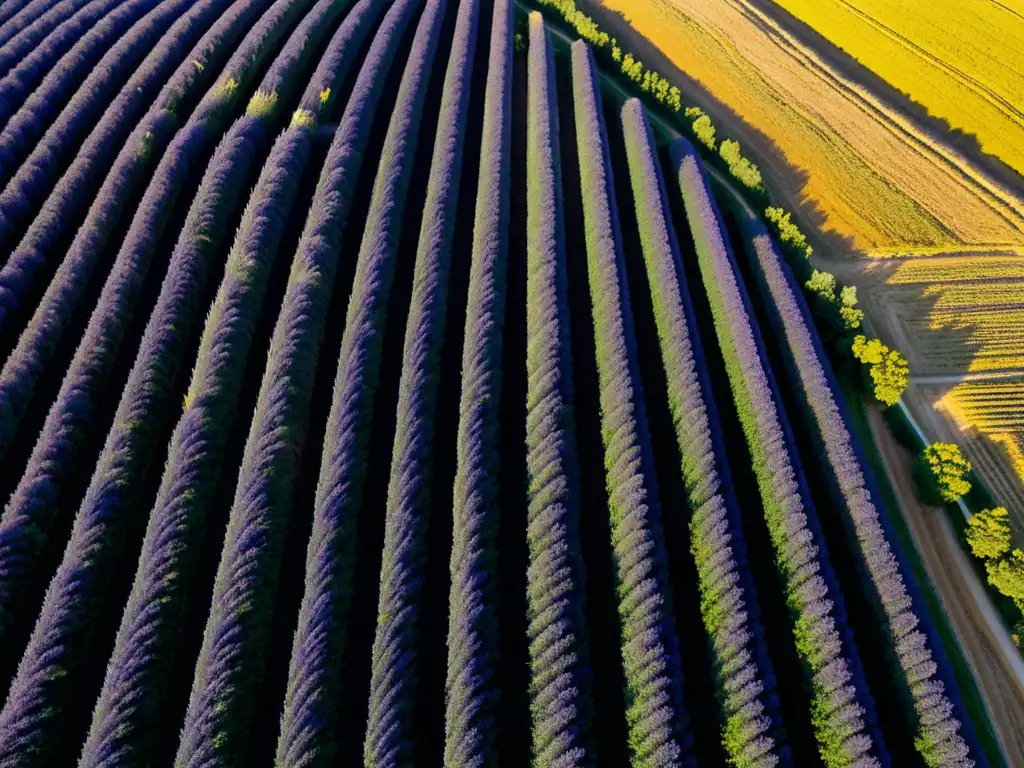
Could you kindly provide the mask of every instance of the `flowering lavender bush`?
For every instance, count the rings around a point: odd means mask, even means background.
[[[529,551],[527,607],[530,645],[533,758],[534,766],[589,766],[595,763],[593,728],[592,682],[584,606],[585,576],[579,541],[580,478],[576,452],[566,257],[555,75],[552,46],[541,15],[534,11],[529,18],[529,47],[527,169],[527,407],[528,537]]]
[[[0,249],[12,240],[38,209],[57,181],[69,156],[76,151],[86,166],[104,159],[103,170],[109,170],[110,160],[171,74],[211,22],[227,5],[226,0],[205,0],[199,3],[175,0],[159,6],[118,42],[97,65],[54,122],[50,125],[24,162],[10,163],[2,177],[5,184],[0,195]],[[76,169],[64,177],[71,182],[80,171]]]
[[[195,318],[201,314],[200,298],[211,267],[216,263],[242,189],[236,180],[246,178],[253,159],[259,156],[274,114],[262,89],[253,100],[259,107],[237,121],[216,151],[189,212],[95,474],[79,514],[62,566],[54,580],[0,719],[5,747],[14,755],[45,755],[59,726],[65,690],[76,681],[70,672],[87,648],[88,632],[123,541],[123,519],[136,500],[135,494],[155,456],[154,438],[171,408],[169,398]],[[239,389],[248,339],[259,311],[273,255],[284,226],[283,218],[268,219],[266,212],[286,212],[296,192],[301,171],[292,179],[271,178],[259,191],[274,198],[243,223],[242,237],[254,238],[232,253],[223,290],[210,316],[212,330],[200,352],[192,394],[198,407],[188,410],[173,443],[170,463],[154,517],[160,521],[201,508],[213,492],[229,425],[232,396]],[[166,643],[152,666],[134,665],[129,685],[117,691],[117,705],[130,690],[150,699],[146,708],[119,709],[114,745],[100,745],[124,758],[140,735],[151,729],[167,669],[174,657],[169,646],[176,634],[172,619],[161,626],[159,619],[173,616],[184,578],[179,576],[148,604],[147,646],[150,653]],[[321,0],[295,32],[264,78],[263,88],[289,87],[332,19],[342,11],[346,0]],[[180,541],[167,543],[175,559],[184,560],[190,536],[182,535]],[[282,25],[302,7],[283,13],[274,20]],[[287,161],[299,163],[302,155],[288,153]],[[263,252],[262,265],[247,247]]]
[[[734,765],[763,768],[789,762],[788,749],[773,734],[779,717],[772,668],[765,649],[753,582],[746,561],[746,549],[717,416],[676,237],[670,221],[665,189],[650,128],[641,101],[631,98],[622,108],[622,122],[641,243],[651,291],[672,416],[681,452],[682,472],[690,510],[691,549],[697,568],[704,624],[711,641],[718,695],[725,717],[724,746]]]
[[[230,115],[231,101],[221,95],[224,89],[216,87],[208,103],[211,109],[190,120],[160,167],[127,237],[41,434],[24,475],[12,494],[0,522],[0,634],[12,620],[11,607],[21,598],[26,580],[37,578],[37,555],[44,550],[54,509],[73,468],[77,450],[94,424],[96,396],[109,376],[141,285],[144,273],[169,215],[170,204],[183,182],[188,163],[213,137],[207,134],[225,110]],[[116,456],[124,474],[112,485],[127,495],[152,456],[152,434],[169,412],[166,398],[182,356],[190,325],[203,308],[196,306],[210,267],[239,197],[238,173],[244,173],[263,138],[261,120],[250,118],[220,146],[189,213],[136,360],[133,376],[123,395],[123,404],[142,398],[124,423],[126,440],[135,433],[146,450]],[[241,46],[240,67],[227,73],[250,78],[294,17],[296,0],[279,0],[278,11],[269,13]],[[153,414],[152,422],[141,417]]]
[[[343,649],[358,516],[373,409],[373,396],[377,385],[388,295],[393,277],[408,184],[412,170],[429,75],[444,18],[445,0],[429,0],[418,25],[384,142],[358,258],[338,364],[333,403],[328,422],[307,561],[307,583],[295,641],[291,670],[316,690],[320,701],[337,702],[342,677],[326,673],[318,675],[299,665],[295,659],[340,656]],[[266,633],[251,632],[242,640],[227,638],[201,658],[193,697],[179,753],[184,762],[220,751],[214,741],[222,732],[205,723],[232,717],[230,695],[237,695],[243,684],[235,682],[230,693],[224,692],[224,680],[238,680],[247,659],[258,660]],[[230,570],[217,580],[237,600],[255,600],[245,590],[258,585],[257,579],[238,579]],[[373,764],[375,751],[400,751],[403,745],[373,738],[372,710],[367,743],[367,764]],[[208,633],[227,632],[235,617],[212,612]],[[327,752],[332,751],[334,734],[326,719],[321,730],[311,736]],[[226,544],[222,566],[239,556],[252,557],[252,550],[231,551]],[[202,707],[222,706],[227,712],[209,717]],[[278,565],[267,554],[262,561],[274,573]],[[405,11],[410,17],[417,4],[410,3]],[[198,724],[190,734],[190,723]]]
[[[479,0],[462,0],[459,6],[444,83],[417,252],[411,300],[405,336],[396,425],[386,511],[378,615],[371,671],[369,719],[365,749],[367,765],[388,765],[392,761],[413,760],[416,734],[410,713],[419,691],[420,667],[418,640],[431,499],[434,427],[452,245],[459,192],[465,132],[469,111],[470,86],[479,25]]]
[[[233,7],[203,36],[160,93],[155,103],[121,150],[74,240],[65,252],[61,245],[69,227],[89,200],[91,189],[108,169],[115,142],[123,139],[116,112],[107,115],[57,185],[1,273],[20,283],[34,281],[51,260],[63,254],[64,260],[0,373],[0,457],[9,448],[41,377],[45,375],[74,311],[122,216],[132,210],[130,203],[150,177],[152,167],[178,128],[177,109],[208,86],[215,72],[270,0],[256,0]],[[219,87],[207,96],[203,116],[192,122],[215,117],[234,103],[234,92]],[[234,57],[226,69],[227,80],[247,71],[263,43],[255,38],[242,46],[243,57]],[[211,15],[221,13],[228,0],[213,0],[196,8],[203,13],[191,18],[190,34],[181,33],[185,48]],[[138,290],[144,276],[130,264],[114,264],[113,274],[132,281],[120,290]],[[123,296],[113,300],[116,281],[109,282],[100,303],[108,308],[127,308]],[[0,193],[0,235],[16,225]],[[94,335],[88,353],[102,354]],[[188,147],[184,138],[175,147]]]
[[[99,117],[142,59],[165,31],[188,7],[183,0],[159,3],[154,0],[147,0],[137,7],[127,3],[91,31],[58,65],[65,75],[54,78],[55,69],[12,118],[0,134],[0,186],[5,186],[34,147],[47,148],[52,153],[60,153],[61,144],[75,146]],[[36,144],[45,134],[49,141],[41,147]]]
[[[5,127],[11,116],[15,114],[27,98],[67,52],[81,40],[100,20],[116,11],[126,0],[93,0],[54,29],[30,53],[15,64],[0,81],[0,128]]]
[[[747,255],[764,296],[776,343],[782,350],[793,381],[802,394],[812,435],[828,465],[831,494],[852,542],[856,542],[865,589],[884,625],[893,674],[907,690],[911,699],[917,746],[928,766],[958,768],[973,765],[968,739],[974,742],[947,664],[938,665],[932,649],[938,646],[934,631],[927,622],[915,584],[908,589],[909,574],[894,551],[879,508],[880,496],[867,477],[862,456],[849,425],[846,408],[804,301],[767,230],[755,217],[740,218]]]
[[[0,45],[22,30],[36,21],[51,7],[52,0],[7,0],[0,8]]]
[[[464,340],[453,507],[453,544],[450,562],[451,584],[450,591],[445,726],[445,764],[449,766],[493,765],[497,762],[496,713],[499,691],[496,682],[498,659],[497,579],[499,500],[497,488],[502,337],[506,294],[507,242],[510,215],[511,113],[513,9],[511,0],[496,0],[492,19]]]
[[[353,91],[346,114],[326,163],[282,309],[241,470],[223,556],[225,560],[218,577],[213,607],[179,752],[179,762],[188,763],[198,750],[209,747],[219,756],[239,752],[238,730],[229,728],[228,735],[213,744],[202,741],[203,729],[212,723],[225,727],[243,722],[247,702],[234,699],[241,708],[203,706],[195,693],[204,693],[203,679],[223,642],[235,639],[240,625],[244,626],[243,638],[252,643],[241,650],[258,649],[247,660],[259,659],[260,620],[272,605],[272,589],[260,587],[273,583],[276,573],[272,567],[245,570],[253,578],[227,596],[224,591],[235,565],[233,555],[257,555],[276,565],[274,555],[280,551],[281,530],[271,526],[269,516],[280,508],[282,499],[290,493],[290,462],[294,462],[294,432],[289,435],[274,422],[269,437],[260,432],[272,418],[293,416],[286,407],[266,408],[269,387],[271,397],[292,397],[300,403],[308,402],[308,387],[300,388],[293,375],[295,367],[311,375],[311,366],[292,360],[281,337],[293,326],[300,326],[299,343],[315,349],[331,287],[314,282],[305,286],[327,294],[326,299],[296,294],[296,274],[309,277],[312,270],[302,270],[302,259],[310,248],[329,251],[338,234],[326,241],[319,237],[337,227],[337,208],[347,208],[353,182],[332,189],[330,182],[350,167],[338,162],[354,153],[356,174],[381,84],[376,81],[383,63],[388,63],[397,42],[389,29],[382,46],[380,33]],[[120,633],[124,641],[133,641],[129,631],[134,622],[145,622],[145,606],[130,603]],[[242,663],[233,670],[242,700],[250,694],[243,683],[251,681],[258,668]],[[233,599],[251,585],[260,597],[242,605]],[[307,101],[293,125],[308,123],[311,110]],[[245,525],[262,508],[277,502],[252,528]],[[280,473],[265,472],[268,454],[284,468]],[[140,580],[144,583],[156,575],[140,569]],[[234,623],[226,627],[217,620],[229,617]],[[308,298],[319,299],[320,313]],[[124,647],[125,658],[131,658],[131,647]],[[153,541],[156,556],[163,554]],[[214,694],[230,693],[221,687]],[[281,370],[292,362],[293,370]],[[309,327],[318,318],[321,325]]]
[[[589,278],[600,389],[602,435],[605,445],[605,464],[621,624],[629,740],[634,765],[663,766],[689,763],[689,718],[684,708],[679,650],[671,608],[672,600],[656,480],[644,405],[607,138],[592,54],[584,42],[578,41],[572,45],[572,75]]]
[[[872,701],[863,675],[852,635],[846,625],[841,593],[835,579],[785,415],[778,406],[779,398],[772,375],[766,362],[758,330],[725,237],[700,161],[691,145],[682,138],[671,145],[672,164],[684,201],[702,278],[708,296],[737,411],[752,457],[768,527],[793,620],[797,651],[810,675],[812,718],[822,758],[828,766],[876,766],[890,761],[877,728]]]
[[[222,453],[232,423],[253,333],[281,236],[309,155],[316,120],[296,122],[278,138],[253,193],[227,264],[225,275],[205,328],[184,412],[171,440],[169,457],[145,541],[132,600],[126,611],[81,764],[101,765],[129,754],[143,754],[145,735],[157,711],[168,668],[175,654],[174,639],[185,616],[185,599],[196,548],[204,533],[206,517],[221,470]],[[383,4],[366,0],[354,8],[336,34],[302,100],[300,109],[314,116],[321,105],[320,94],[328,89],[336,91]],[[320,4],[304,21],[304,29],[326,29],[343,4],[334,2]],[[300,44],[301,37],[293,36],[290,46]],[[144,697],[145,710],[133,703]]]
[[[41,43],[53,29],[92,0],[65,0],[55,3],[50,0],[33,0],[30,5],[0,27],[0,78]],[[5,2],[0,9],[0,13],[6,12],[17,2]]]

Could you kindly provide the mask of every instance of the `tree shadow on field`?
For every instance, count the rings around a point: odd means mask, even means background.
[[[852,238],[829,229],[825,211],[802,193],[809,179],[809,173],[789,163],[782,146],[753,126],[738,112],[678,66],[659,48],[634,27],[622,13],[607,8],[601,0],[581,0],[581,7],[596,18],[609,33],[623,41],[648,66],[662,73],[682,89],[684,105],[696,105],[709,114],[719,130],[720,137],[740,138],[744,151],[768,175],[768,186],[776,204],[781,204],[791,210],[818,252],[843,257],[863,256]],[[996,181],[1016,192],[1024,191],[1024,177],[997,158],[982,151],[977,137],[954,128],[944,119],[936,117],[813,30],[768,0],[748,0],[849,80],[870,91],[888,108],[899,114],[928,136],[951,147]],[[682,128],[682,118],[666,110],[652,109],[675,124]],[[763,28],[765,22],[748,12],[752,23]]]

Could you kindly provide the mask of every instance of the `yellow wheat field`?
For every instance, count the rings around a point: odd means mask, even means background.
[[[936,116],[946,120],[951,126],[976,136],[982,149],[1024,174],[1024,2],[1013,0],[773,0]]]
[[[1020,480],[1024,482],[1024,381],[1009,382],[991,381],[970,381],[955,386],[937,400],[934,407],[950,416],[961,429],[969,433],[976,431],[1001,448],[1005,462],[1012,468]],[[976,451],[982,444],[975,439],[972,446]],[[981,463],[988,464],[983,458]]]
[[[961,246],[1024,246],[1024,203],[1015,191],[1001,185],[921,127],[909,116],[898,112],[773,18],[771,4],[746,0],[595,0],[585,3],[613,33],[629,39],[656,66],[668,66],[670,76],[681,79],[685,101],[706,107],[719,127],[719,136],[738,136],[764,172],[770,188],[793,209],[806,202],[821,214],[809,222],[806,208],[797,215],[806,226],[812,222],[847,239],[846,251],[890,253]]]
[[[903,260],[890,273],[885,285],[874,288],[881,292],[882,309],[895,315],[903,325],[920,373],[939,370],[971,373],[1024,369],[1024,258],[979,257]]]

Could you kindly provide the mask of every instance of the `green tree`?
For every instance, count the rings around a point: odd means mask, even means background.
[[[1011,532],[1008,517],[1008,511],[1003,507],[996,507],[990,510],[984,510],[973,516],[968,522],[966,533],[967,542],[973,554],[983,560],[999,558],[1009,552],[1011,547]]]
[[[909,382],[909,366],[905,358],[898,352],[889,348],[877,339],[868,339],[863,335],[856,335],[852,345],[854,358],[868,366],[870,376],[874,385],[874,396],[881,402],[890,406],[898,401]]]
[[[789,212],[780,207],[770,207],[765,208],[765,217],[769,224],[774,230],[776,235],[787,249],[798,255],[808,258],[813,254],[813,249],[809,244],[805,235],[793,221]]]
[[[1019,603],[1024,602],[1024,550],[1014,549],[1003,557],[993,560],[989,560],[986,564],[989,583],[1003,594],[1012,598]]]
[[[719,153],[728,166],[730,173],[748,189],[761,191],[762,187],[762,178],[759,170],[756,165],[742,155],[740,143],[730,139],[725,139],[720,143]]]
[[[926,447],[922,452],[920,462],[921,473],[926,499],[932,501],[936,495],[944,502],[955,502],[970,490],[971,484],[966,478],[973,467],[957,445],[952,443],[936,442]]]
[[[691,120],[691,126],[695,136],[700,142],[713,151],[716,149],[716,142],[715,138],[716,130],[711,118],[698,107],[688,107],[684,112],[684,116]]]
[[[843,330],[849,331],[860,329],[863,318],[863,311],[857,308],[857,290],[855,286],[845,286],[841,288],[839,298],[839,313]]]

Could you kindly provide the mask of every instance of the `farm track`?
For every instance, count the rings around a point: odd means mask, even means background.
[[[805,473],[850,474],[851,435],[830,435],[828,457],[811,456],[810,425],[794,427],[810,396],[779,367],[798,344],[804,371],[821,364],[813,348],[765,319],[788,288],[768,292],[733,260],[761,242],[724,225],[714,196],[733,182],[703,164],[672,127],[601,75],[586,45],[534,56],[549,39],[540,15],[531,18],[530,63],[515,39],[513,0],[245,0],[200,54],[176,53],[175,74],[118,155],[119,172],[97,162],[76,201],[53,195],[46,219],[26,203],[27,226],[58,229],[25,280],[8,268],[5,294],[18,308],[58,324],[38,338],[10,325],[12,386],[0,390],[0,413],[17,442],[0,536],[0,642],[5,700],[0,715],[0,764],[164,764],[217,766],[291,764],[438,762],[521,766],[542,752],[561,765],[686,764],[814,765],[862,755],[917,765],[919,739],[931,739],[952,767],[993,747],[977,740],[955,686],[934,694],[934,682],[950,678],[924,615],[905,589],[872,505],[842,497],[856,521],[831,520]],[[400,383],[419,358],[397,344],[417,302],[428,302],[439,328],[421,369],[431,384]],[[557,350],[565,407],[536,416],[534,394]],[[573,665],[597,692],[569,706],[562,673]],[[540,256],[565,280],[564,291],[533,283],[528,265]],[[390,504],[394,486],[409,481],[413,515],[403,521]],[[124,171],[130,204],[85,210],[91,201],[116,195]],[[546,143],[535,134],[537,103],[554,110]],[[571,586],[556,560],[567,555],[580,566]],[[83,238],[85,270],[61,245]],[[579,494],[568,446],[575,437],[582,469]],[[402,403],[437,388],[415,415]],[[544,241],[532,239],[538,217],[554,225]],[[51,369],[63,375],[61,390],[39,383]],[[392,458],[404,433],[410,462]],[[36,304],[70,279],[74,290]],[[566,531],[579,505],[579,537]]]
[[[932,581],[935,585],[988,705],[989,713],[1011,766],[1024,765],[1024,678],[1006,662],[1006,653],[1017,653],[1008,637],[1001,643],[996,637],[996,632],[1007,633],[979,581],[971,568],[943,511],[924,506],[918,499],[910,478],[914,458],[898,443],[876,407],[869,408],[870,424],[906,521]]]

